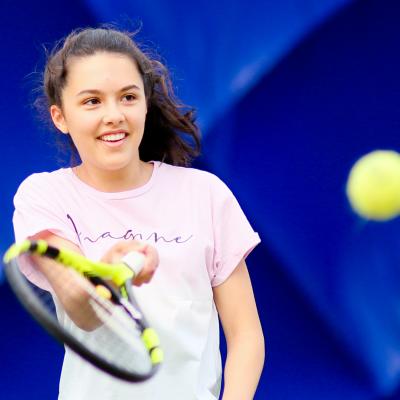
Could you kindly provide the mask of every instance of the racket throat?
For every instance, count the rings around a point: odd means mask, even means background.
[[[143,319],[143,315],[126,299],[122,298],[124,299],[120,299],[121,304],[130,315],[139,323],[139,321]]]

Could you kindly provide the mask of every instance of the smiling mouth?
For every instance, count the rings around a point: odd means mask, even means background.
[[[105,142],[117,142],[122,140],[126,138],[129,135],[125,132],[120,132],[116,133],[111,133],[100,136],[98,139]]]

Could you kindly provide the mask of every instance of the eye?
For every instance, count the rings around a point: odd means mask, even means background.
[[[96,98],[89,98],[91,99],[87,99],[83,101],[83,104],[86,105],[96,105],[100,103],[100,100]]]
[[[133,94],[129,93],[127,94],[125,94],[122,98],[123,101],[126,102],[130,103],[135,101],[137,98],[137,96]]]

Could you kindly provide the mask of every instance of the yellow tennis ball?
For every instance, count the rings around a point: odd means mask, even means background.
[[[350,172],[347,184],[347,195],[353,210],[361,216],[367,219],[379,221],[384,221],[396,217],[400,212],[400,155],[394,151],[376,150],[362,157],[355,163]]]

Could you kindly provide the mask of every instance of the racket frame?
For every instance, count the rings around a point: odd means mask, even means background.
[[[124,263],[112,264],[94,262],[81,255],[66,249],[59,249],[49,245],[43,240],[38,241],[26,241],[12,246],[6,253],[4,259],[6,277],[17,298],[34,319],[51,335],[62,344],[64,344],[83,358],[101,370],[117,378],[130,382],[143,382],[153,376],[158,370],[163,358],[163,354],[159,346],[158,336],[153,329],[148,327],[147,323],[134,297],[130,282],[135,273]],[[72,268],[89,279],[95,276],[97,284],[103,285],[119,299],[119,303],[142,329],[142,339],[151,359],[152,367],[148,373],[134,373],[113,365],[102,357],[89,350],[82,343],[60,326],[52,314],[42,305],[27,279],[21,272],[16,258],[22,254],[38,254],[55,260],[68,267]],[[120,288],[120,294],[102,278],[104,275]],[[35,251],[40,247],[41,251]],[[54,256],[57,252],[59,256]],[[99,276],[100,272],[103,276]]]

